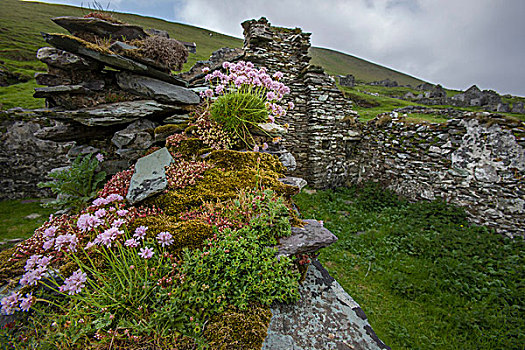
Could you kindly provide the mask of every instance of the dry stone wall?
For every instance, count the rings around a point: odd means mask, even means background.
[[[442,124],[415,124],[407,123],[394,112],[391,116],[382,116],[362,125],[363,138],[354,151],[348,158],[354,165],[350,168],[348,182],[355,183],[370,181],[379,182],[398,193],[412,200],[430,200],[441,198],[464,207],[473,222],[491,227],[498,232],[511,236],[525,236],[525,124],[486,113],[470,113]]]

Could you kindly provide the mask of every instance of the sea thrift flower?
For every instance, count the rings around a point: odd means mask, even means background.
[[[149,259],[154,255],[154,251],[150,248],[148,247],[144,247],[146,248],[141,248],[140,251],[139,256],[140,256],[145,259]]]
[[[283,73],[279,71],[275,73],[274,72],[273,78],[278,80],[282,78],[283,77]]]
[[[146,231],[149,228],[145,226],[140,226],[136,228],[135,232],[134,237],[138,239],[143,239],[145,237]]]
[[[48,256],[44,256],[39,259],[38,258],[37,265],[40,267],[47,268],[50,263],[52,259],[52,258]]]
[[[128,214],[128,210],[122,209],[123,210],[118,210],[117,213],[117,215],[122,216],[124,216]]]
[[[92,202],[93,205],[97,207],[99,206],[103,206],[109,203],[108,202],[105,198],[104,198],[100,197],[96,199]]]
[[[3,298],[1,302],[2,307],[1,310],[4,315],[10,315],[19,310],[19,306],[20,296],[19,292],[15,292],[8,296]]]
[[[111,194],[105,198],[108,203],[115,201],[122,201],[124,199],[121,195],[117,194]]]
[[[50,226],[49,228],[45,229],[43,236],[47,239],[52,238],[54,237],[56,232],[57,228],[56,226]]]
[[[264,143],[263,144],[262,149],[265,150],[267,150],[269,146],[268,145],[266,142]]]
[[[136,239],[132,238],[127,240],[124,242],[124,245],[130,247],[134,248],[138,247],[140,243]]]
[[[45,267],[39,267],[35,269],[27,272],[23,275],[19,282],[21,286],[30,285],[37,285],[37,282],[47,275],[46,270],[48,269]]]
[[[85,282],[87,281],[87,274],[78,269],[68,278],[64,281],[64,285],[61,286],[60,289],[61,292],[68,292],[69,295],[79,294],[85,286]]]
[[[32,255],[26,262],[26,264],[24,268],[25,271],[28,271],[34,268],[36,265],[38,261],[42,256],[43,255],[39,255],[35,254],[36,255]]]
[[[104,155],[100,153],[98,153],[95,157],[99,162],[103,162],[104,160]]]
[[[111,227],[103,232],[103,233],[99,234],[94,241],[94,243],[104,245],[110,248],[112,243],[119,235],[123,234],[123,231],[119,231],[116,227]]]
[[[253,149],[253,152],[259,152],[259,146],[257,145],[255,145]]]
[[[82,214],[79,218],[77,222],[77,227],[83,232],[91,230],[91,229],[99,226],[102,222],[100,219],[93,215],[87,214]]]
[[[97,218],[101,218],[105,216],[107,212],[106,210],[102,208],[102,209],[97,210],[94,214]]]
[[[121,219],[119,219],[115,220],[112,224],[112,227],[118,228],[124,224],[125,224],[125,220]]]
[[[55,248],[57,251],[61,251],[62,247],[67,244],[69,245],[68,247],[69,251],[76,251],[76,247],[78,243],[78,239],[76,235],[72,234],[64,234],[66,235],[61,235],[56,238],[55,241]]]
[[[168,232],[162,232],[157,235],[157,239],[159,243],[160,243],[162,247],[171,245],[174,242],[172,234],[171,234]]]
[[[205,67],[203,68],[202,69],[202,73],[207,73],[211,70],[210,69],[209,67]]]
[[[47,250],[51,249],[54,245],[55,240],[53,239],[47,241],[42,245],[43,249],[47,251]]]
[[[213,90],[209,89],[207,89],[204,93],[205,96],[209,98],[213,97],[214,93],[213,94]]]
[[[36,299],[32,296],[32,293],[28,293],[30,294],[26,294],[26,297],[21,299],[20,308],[22,311],[27,312],[31,308],[34,303]]]

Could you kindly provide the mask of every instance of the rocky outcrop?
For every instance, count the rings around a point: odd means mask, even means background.
[[[295,349],[299,350],[328,349],[364,349],[376,350],[391,349],[380,340],[371,327],[363,310],[341,286],[322,266],[318,261],[314,260],[308,268],[305,280],[299,289],[301,296],[301,300],[295,304],[289,305],[279,304],[272,307],[272,316],[268,330],[268,334],[262,346],[262,350],[272,350]]]

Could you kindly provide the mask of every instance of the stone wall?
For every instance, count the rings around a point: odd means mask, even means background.
[[[244,46],[245,54],[244,59],[252,62],[257,66],[265,66],[273,73],[279,70],[285,74],[281,81],[291,88],[291,94],[285,97],[284,102],[293,101],[296,107],[278,122],[290,124],[290,132],[284,143],[298,161],[296,173],[307,179],[310,185],[317,187],[332,187],[343,183],[346,176],[346,168],[344,151],[355,139],[356,134],[352,129],[355,122],[356,113],[351,110],[351,104],[337,88],[334,79],[327,75],[322,68],[309,65],[310,33],[304,33],[298,28],[293,29],[274,27],[264,18],[243,22],[245,41]]]
[[[464,207],[473,222],[491,227],[509,236],[525,236],[525,124],[486,113],[470,113],[442,124],[410,124],[397,117],[397,112],[389,116],[382,116],[362,125],[363,139],[347,159],[353,163],[349,171],[348,182],[355,183],[370,181],[378,182],[411,200],[429,200],[441,198]]]

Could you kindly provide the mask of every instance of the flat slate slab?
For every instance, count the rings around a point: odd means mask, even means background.
[[[126,72],[121,72],[117,74],[117,83],[119,87],[126,91],[162,102],[167,103],[197,104],[200,102],[200,98],[196,93],[189,89],[171,84],[154,78],[142,76]]]
[[[68,31],[73,34],[83,32],[88,32],[96,35],[114,40],[124,40],[122,39],[131,40],[140,39],[149,36],[142,27],[135,25],[114,23],[97,18],[89,18],[69,16],[51,18],[51,20]]]
[[[50,34],[42,33],[44,40],[55,47],[59,49],[86,57],[115,68],[129,71],[154,78],[176,85],[183,86],[188,86],[187,82],[179,78],[170,75],[157,69],[123,56],[115,54],[108,50],[98,49],[94,45],[77,38],[71,36],[60,34]]]
[[[141,158],[137,161],[133,175],[130,184],[126,198],[130,204],[134,204],[163,191],[168,185],[165,173],[165,167],[169,165],[174,161],[167,148],[163,148],[147,156]]]
[[[277,256],[312,253],[317,251],[322,248],[326,247],[337,241],[337,237],[327,229],[317,220],[308,219],[302,221],[305,223],[304,227],[292,227],[290,236],[282,238],[279,241]]]
[[[318,261],[313,261],[309,267],[304,283],[298,288],[302,298],[298,303],[290,305],[284,304],[275,305],[270,309],[273,315],[269,326],[267,335],[261,350],[371,350],[390,349],[377,336],[371,327],[363,310],[341,286],[322,266]]]

